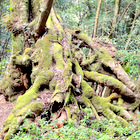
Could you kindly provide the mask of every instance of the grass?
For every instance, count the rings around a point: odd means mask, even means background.
[[[130,127],[123,128],[117,121],[113,120],[109,120],[105,119],[101,121],[93,120],[89,120],[88,116],[87,118],[86,116],[84,119],[80,121],[78,125],[75,125],[71,122],[66,122],[66,125],[63,127],[58,129],[54,129],[54,128],[56,124],[55,122],[51,123],[45,121],[40,119],[35,123],[32,123],[26,122],[24,125],[20,126],[19,131],[16,135],[13,136],[12,140],[47,140],[45,139],[54,140],[90,140],[88,139],[97,140],[139,140],[140,136],[140,130],[137,130],[138,125],[134,125],[130,123]]]

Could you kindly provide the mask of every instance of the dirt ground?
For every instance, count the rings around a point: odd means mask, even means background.
[[[0,133],[2,131],[3,125],[3,124],[11,112],[15,104],[15,103],[8,102],[5,100],[3,95],[1,93],[0,95]]]

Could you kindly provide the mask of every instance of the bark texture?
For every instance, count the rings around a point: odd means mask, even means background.
[[[11,1],[12,11],[10,17],[7,21],[7,27],[13,34],[13,54],[11,57],[10,62],[3,80],[1,84],[1,93],[4,94],[6,99],[11,101],[16,99],[16,104],[3,126],[3,131],[6,132],[5,140],[9,139],[18,131],[18,126],[24,123],[28,119],[33,120],[45,110],[50,113],[47,116],[47,112],[45,118],[59,121],[58,122],[58,127],[63,127],[63,120],[72,120],[76,123],[79,119],[80,113],[85,108],[89,108],[92,118],[96,118],[100,120],[103,116],[109,119],[117,119],[121,124],[125,126],[129,125],[128,121],[134,120],[126,110],[124,101],[135,104],[132,110],[137,108],[139,104],[137,101],[135,94],[136,87],[127,74],[118,62],[114,60],[116,50],[113,46],[102,41],[94,40],[77,30],[72,31],[62,25],[61,20],[53,8],[52,8],[44,28],[43,31],[41,28],[41,34],[35,31],[40,30],[41,21],[35,22],[43,16],[44,11],[41,11],[42,2],[37,0],[32,1],[32,22],[28,23],[28,6],[25,0],[15,0]],[[84,47],[92,49],[92,52],[87,56],[83,53],[82,48]],[[117,100],[117,106],[112,103],[113,99]],[[20,6],[20,12],[16,13]],[[19,17],[22,11],[22,15],[20,19]],[[19,3],[17,6],[16,3]]]

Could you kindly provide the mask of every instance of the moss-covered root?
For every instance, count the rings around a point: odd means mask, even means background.
[[[8,140],[12,138],[12,135],[16,133],[19,127],[19,125],[21,125],[26,118],[31,117],[29,118],[34,118],[41,114],[42,110],[43,112],[43,107],[42,103],[37,102],[33,102],[31,103],[20,110],[21,111],[11,113],[7,120],[7,122],[5,122],[4,125],[4,131],[7,131],[8,128],[8,132],[5,137],[4,140]],[[11,124],[7,123],[8,122],[11,122]]]
[[[23,119],[24,119],[26,112],[28,112],[30,110],[36,114],[38,113],[35,111],[39,109],[37,108],[42,108],[40,102],[39,104],[35,103],[32,103],[37,97],[38,92],[42,85],[50,86],[49,85],[49,83],[52,79],[54,75],[54,73],[53,72],[48,70],[48,71],[44,73],[40,73],[34,82],[34,83],[31,88],[27,90],[24,95],[19,96],[17,100],[17,102],[14,108],[11,113],[7,119],[4,124],[4,127],[3,128],[5,132],[8,131],[8,133],[6,137],[7,140],[10,134],[10,130],[12,129],[13,132],[14,134],[15,132],[13,128],[13,125],[18,125],[19,120],[18,120],[19,118]],[[35,105],[35,109],[34,107]],[[23,118],[22,117],[23,115]]]
[[[111,110],[110,109],[110,105],[106,103],[105,105],[109,105],[107,106],[109,107],[106,106],[106,109],[104,106],[104,111],[103,109],[102,113],[107,119],[112,119],[116,120],[123,126],[129,126],[129,123],[119,115],[117,115]],[[121,111],[122,110],[118,111],[121,112]]]
[[[116,93],[112,93],[110,96],[106,97],[106,101],[107,99],[108,101],[109,102],[114,99],[117,99],[121,97],[122,96]]]
[[[89,99],[87,97],[83,97],[81,100],[84,105],[88,108],[91,108],[93,113],[94,113],[97,120],[100,120],[100,118],[97,111],[96,110]]]
[[[83,92],[82,98],[81,101],[87,106],[85,107],[91,108],[97,119],[100,119],[97,113],[99,113],[106,117],[106,118],[111,119],[115,119],[119,121],[123,126],[127,126],[130,124],[125,120],[127,118],[129,120],[131,119],[130,115],[121,107],[119,107],[115,106],[108,102],[111,100],[109,98],[105,98],[97,96],[94,93],[93,95],[94,91],[90,86],[89,86],[87,82],[83,80],[81,83],[81,88]],[[112,96],[115,96],[113,93]],[[114,113],[118,113],[117,115]],[[125,119],[123,119],[124,117]]]
[[[130,124],[125,120],[131,120],[131,118],[128,112],[126,111],[121,107],[116,106],[111,104],[112,103],[109,103],[107,99],[102,97],[96,96],[93,98],[92,99],[92,103],[98,112],[99,113],[106,117],[107,119],[111,119],[118,120],[119,123],[124,126],[128,126]]]
[[[88,47],[95,51],[96,53],[97,54],[98,54],[100,61],[104,67],[105,68],[110,68],[111,71],[115,74],[117,78],[129,88],[133,91],[137,90],[136,89],[136,86],[135,85],[132,81],[128,75],[123,69],[119,63],[115,61],[111,58],[111,55],[107,49],[103,48],[100,46],[99,46],[93,42],[95,41],[91,40],[93,39],[91,38],[86,35],[82,33],[79,33],[73,32],[73,36],[77,37],[80,41],[81,40],[87,44],[89,44],[85,47]],[[92,59],[88,62],[89,64],[91,60],[92,63]],[[87,63],[86,61],[85,65]],[[94,61],[94,58],[93,59]]]
[[[100,49],[99,52],[99,57],[102,64],[105,68],[110,68],[111,71],[116,75],[117,79],[118,79],[123,83],[129,88],[133,91],[137,90],[136,89],[136,86],[132,81],[128,75],[121,66],[118,62],[114,61],[108,53],[107,50],[103,49]]]
[[[86,81],[82,80],[81,84],[81,88],[83,92],[82,98],[81,101],[85,104],[87,108],[91,108],[97,119],[100,120],[100,119],[96,110],[89,99],[94,98],[94,97],[96,94],[94,90],[90,87]]]
[[[96,72],[92,72],[84,71],[85,77],[90,80],[93,81],[98,82],[96,83],[102,84],[109,87],[113,89],[123,96],[126,97],[127,101],[128,101],[129,98],[129,102],[134,102],[136,98],[134,93],[133,92],[133,91],[126,87],[123,83],[116,79],[112,77],[102,74],[100,74]]]

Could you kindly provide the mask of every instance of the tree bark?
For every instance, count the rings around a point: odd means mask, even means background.
[[[102,0],[99,0],[98,3],[98,7],[97,8],[95,21],[94,28],[93,38],[95,38],[97,33],[97,29],[99,16],[100,9]]]
[[[137,99],[135,95],[135,85],[120,65],[113,58],[115,55],[115,48],[110,44],[103,42],[94,40],[82,33],[78,30],[72,31],[62,25],[60,17],[56,13],[54,9],[52,8],[46,23],[45,25],[47,29],[42,35],[40,32],[36,38],[36,28],[32,28],[42,22],[35,22],[36,20],[41,18],[43,13],[38,12],[41,7],[42,2],[36,0],[31,4],[34,9],[34,18],[30,24],[25,17],[17,18],[21,13],[16,14],[17,10],[14,6],[11,0],[12,7],[11,16],[7,23],[7,27],[13,34],[13,53],[11,57],[10,62],[3,80],[0,87],[0,91],[5,97],[7,101],[16,99],[16,104],[3,126],[3,131],[6,133],[5,140],[11,139],[13,134],[17,133],[18,126],[23,124],[25,120],[32,118],[32,121],[45,110],[50,112],[48,117],[46,112],[46,119],[57,120],[58,122],[58,127],[63,126],[63,120],[72,120],[76,123],[79,119],[81,107],[84,108],[89,108],[94,116],[99,120],[101,117],[97,114],[100,114],[109,119],[117,119],[122,125],[127,126],[130,124],[126,121],[132,120],[124,108],[125,104],[120,107],[118,102],[118,106],[113,105],[111,102],[114,98],[123,98],[123,100],[129,103],[136,103],[136,107],[138,106]],[[86,58],[81,48],[86,47],[91,49],[94,51]],[[24,9],[29,9],[24,7],[24,2],[20,1]],[[15,4],[19,0],[14,0]],[[31,44],[27,46],[27,42]],[[115,113],[119,111],[119,115]],[[20,28],[14,25],[19,25]],[[18,12],[23,12],[22,10]],[[27,15],[26,11],[24,11]]]
[[[115,6],[114,15],[112,23],[112,27],[111,32],[109,36],[109,38],[110,38],[114,37],[115,33],[115,31],[117,24],[117,20],[119,9],[120,4],[119,6],[120,2],[120,0],[115,0]]]
[[[44,7],[42,11],[40,17],[39,15],[39,19],[38,22],[36,26],[37,26],[36,32],[39,37],[45,30],[46,22],[49,16],[51,9],[51,8],[53,4],[53,0],[46,0],[48,1],[44,0]]]

